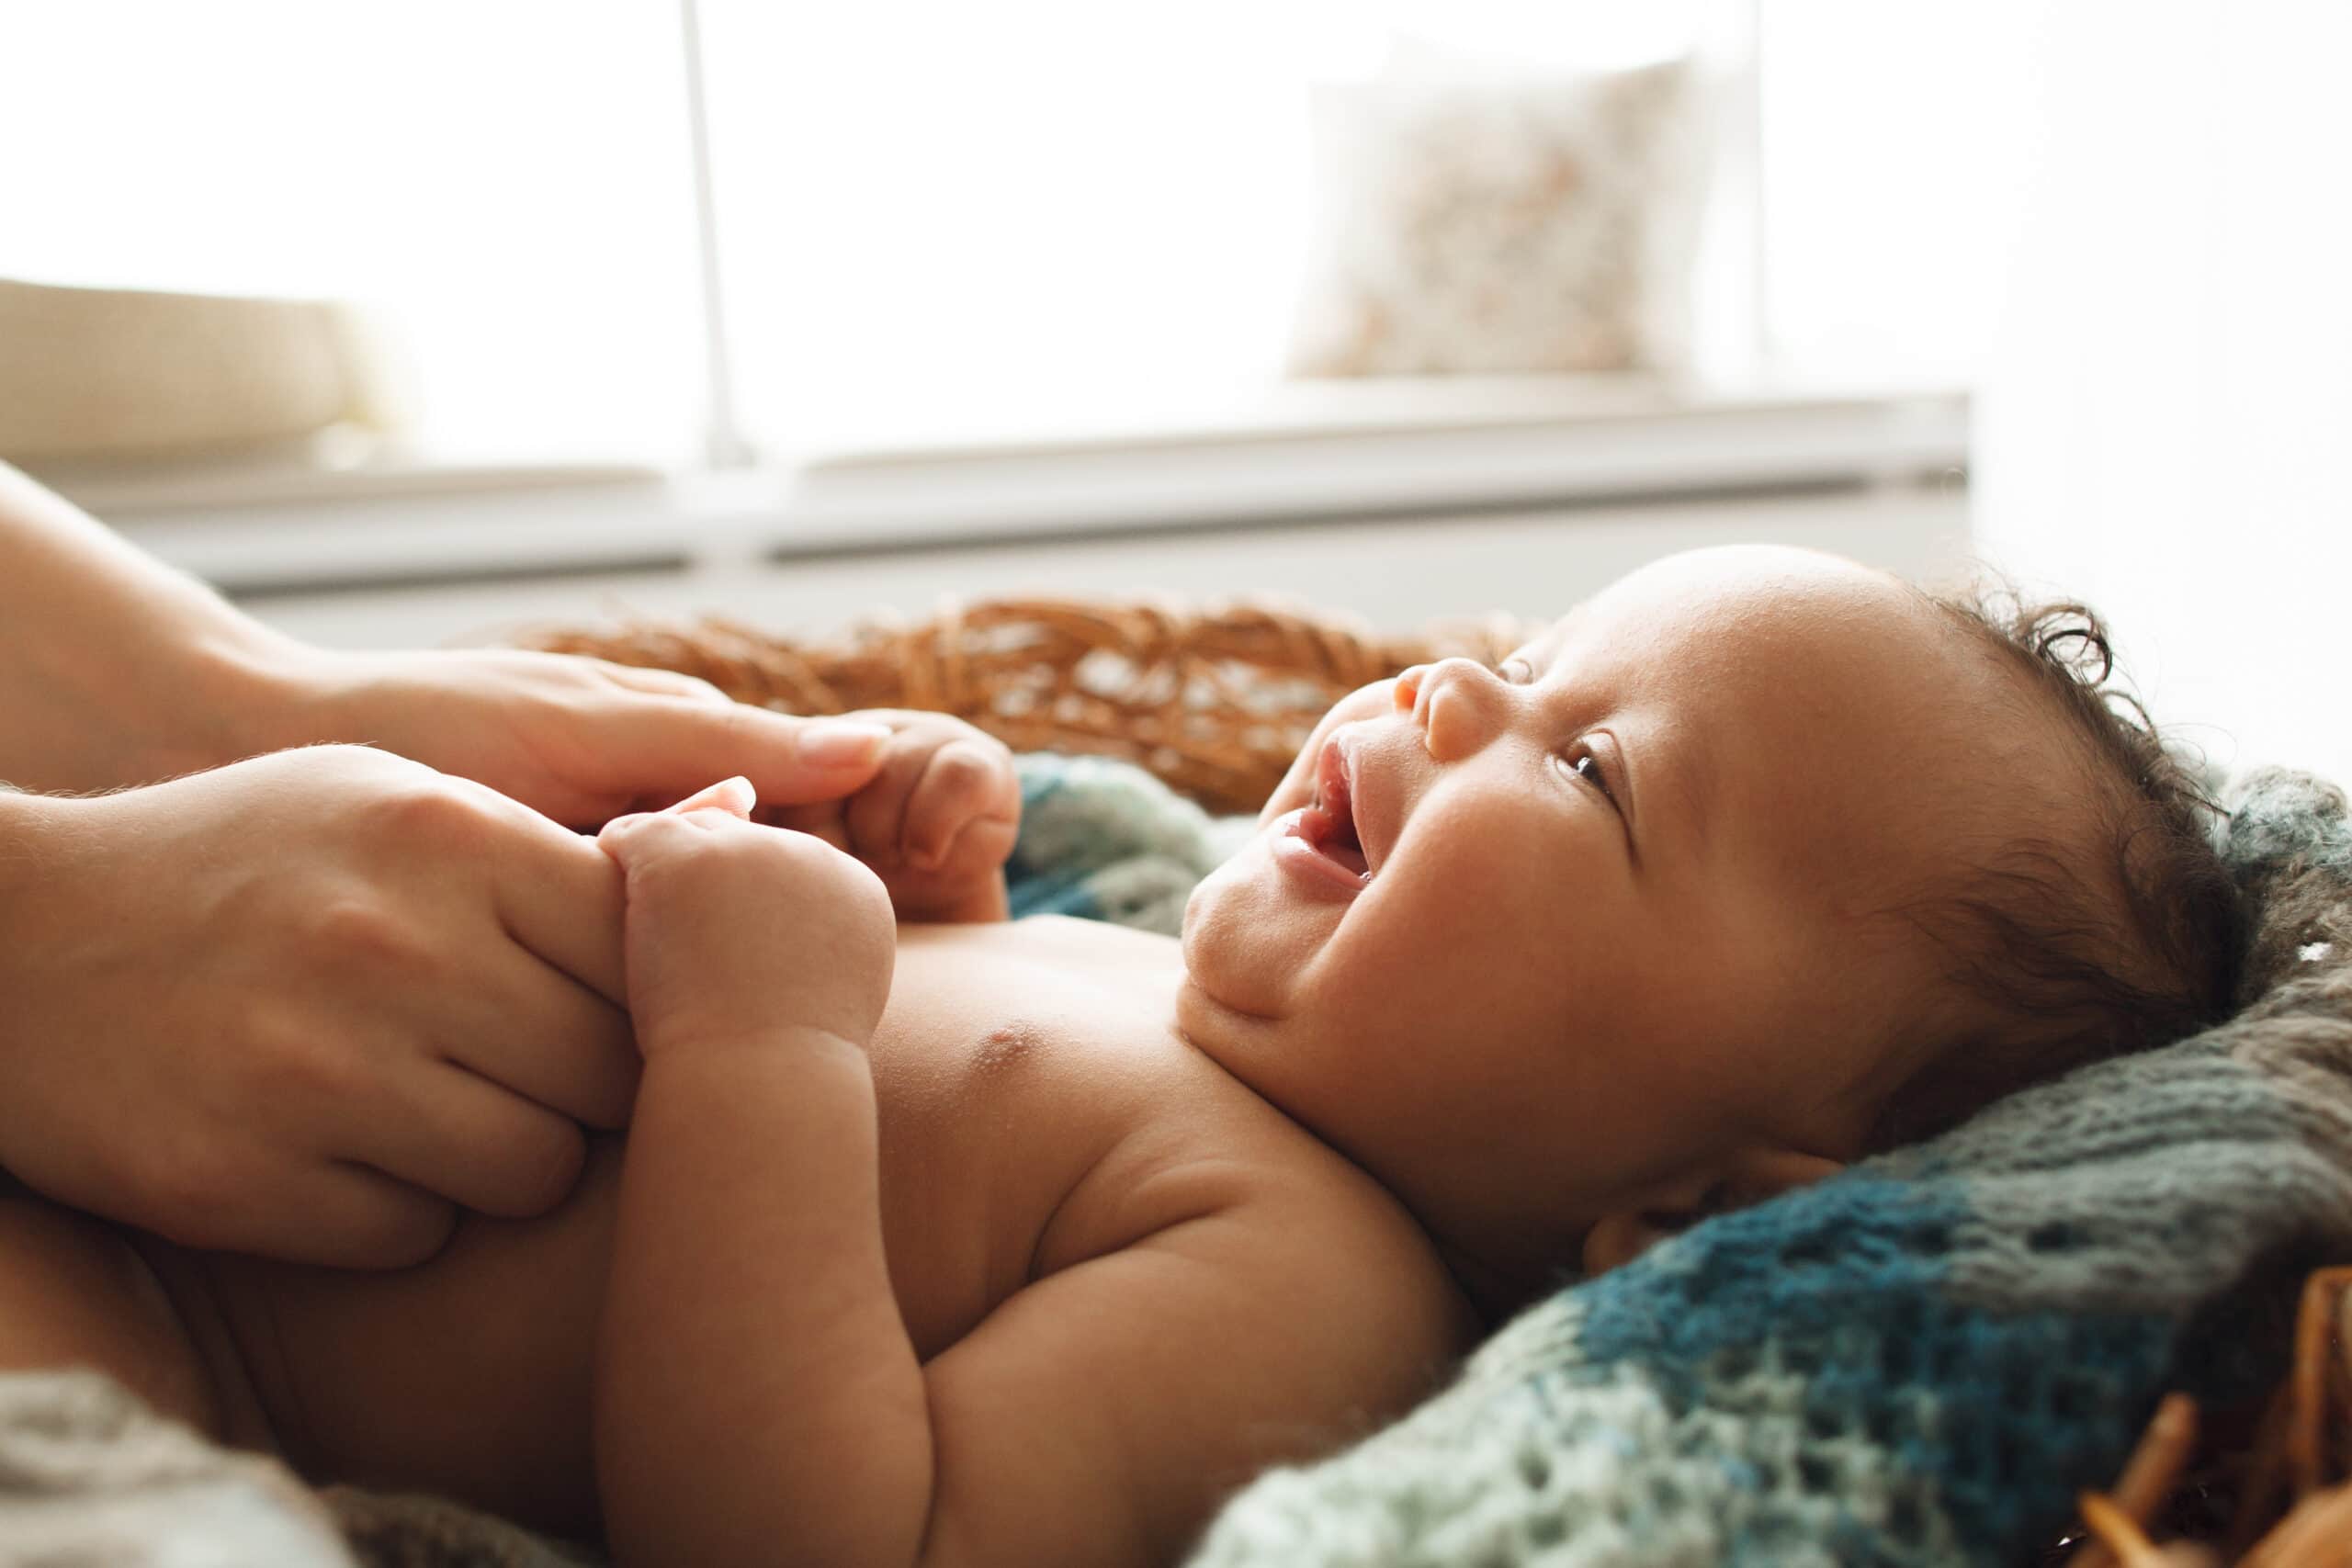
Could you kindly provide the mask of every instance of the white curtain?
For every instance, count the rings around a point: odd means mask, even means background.
[[[2074,0],[2044,7],[2014,63],[2036,121],[2027,140],[2008,305],[1982,384],[1976,483],[1978,546],[1996,564],[2087,600],[2109,616],[2155,713],[2224,762],[2293,762],[2352,784],[2352,712],[2337,661],[2352,652],[2352,6],[2327,0],[2197,5]]]

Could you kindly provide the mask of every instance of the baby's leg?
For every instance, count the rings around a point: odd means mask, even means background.
[[[0,1175],[0,1370],[19,1371],[86,1366],[111,1375],[152,1406],[215,1439],[225,1438],[224,1400],[212,1374],[156,1277],[116,1227],[41,1199]]]

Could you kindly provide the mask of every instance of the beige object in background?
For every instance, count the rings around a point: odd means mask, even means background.
[[[1429,64],[1369,83],[1328,87],[1316,96],[1317,220],[1314,255],[1295,320],[1288,371],[1303,378],[1680,370],[1689,354],[1691,273],[1705,193],[1708,104],[1696,62],[1680,60],[1610,72],[1467,73]]]
[[[339,425],[387,426],[395,422],[386,367],[358,311],[343,303],[56,287],[0,280],[0,458],[24,463],[98,462],[284,446]]]

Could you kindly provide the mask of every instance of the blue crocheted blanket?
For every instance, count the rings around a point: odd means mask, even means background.
[[[2283,1348],[2259,1328],[2308,1266],[2352,1258],[2352,836],[2341,794],[2304,776],[2272,771],[2237,785],[2221,844],[2260,911],[2245,1010],[2228,1024],[2164,1051],[2094,1066],[2000,1103],[1953,1133],[1764,1205],[1699,1225],[1618,1271],[1567,1288],[1502,1328],[1444,1391],[1406,1419],[1324,1463],[1266,1474],[1229,1504],[1199,1546],[1193,1565],[1770,1563],[2010,1563],[2058,1534],[2080,1488],[2109,1484],[2163,1392],[2179,1387],[2208,1400],[2241,1400],[2276,1377]],[[1052,909],[1173,931],[1189,888],[1248,826],[1212,821],[1136,771],[1099,761],[1034,757],[1022,760],[1027,822],[1012,866],[1016,913]]]

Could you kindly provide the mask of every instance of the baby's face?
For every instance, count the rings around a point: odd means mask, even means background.
[[[1845,1157],[1892,1068],[1878,1043],[1927,976],[1925,954],[1863,937],[1862,911],[1951,843],[1945,807],[1956,791],[1996,790],[2026,741],[2001,734],[1982,664],[1891,578],[1811,552],[1744,547],[1671,558],[1620,581],[1491,671],[1464,660],[1420,667],[1343,699],[1317,728],[1245,849],[1202,885],[1187,911],[1182,1026],[1223,1066],[1387,1184],[1432,1230],[1460,1245],[1545,1230],[1552,1257],[1604,1214],[1664,1199],[1751,1145]]]

